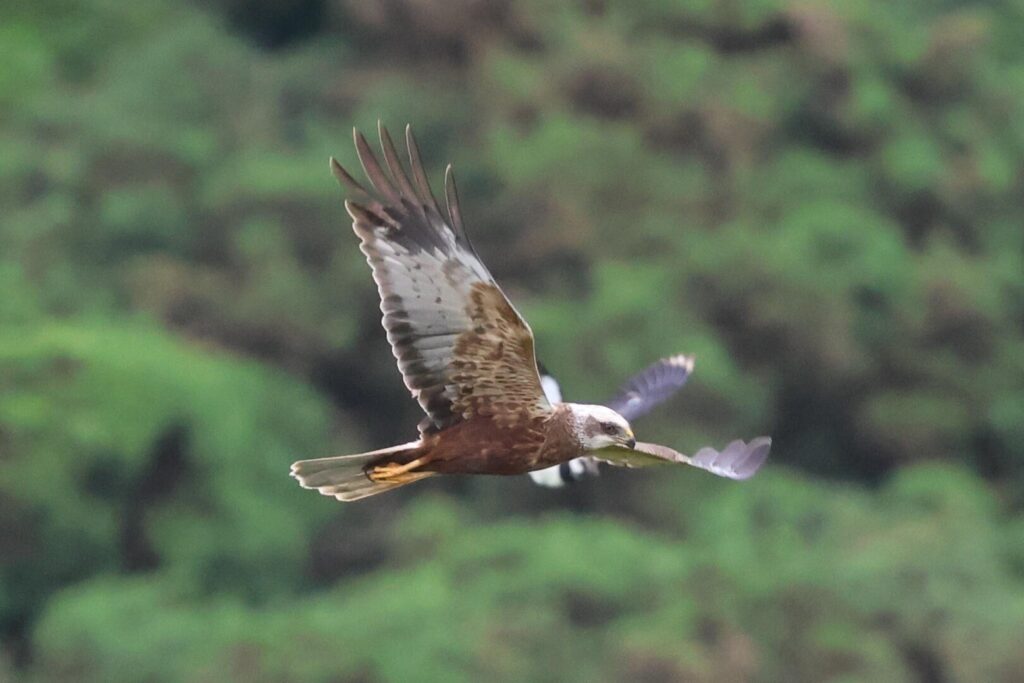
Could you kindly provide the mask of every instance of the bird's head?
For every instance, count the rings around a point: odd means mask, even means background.
[[[578,404],[568,404],[571,409],[574,421],[575,433],[584,450],[591,451],[616,446],[628,448],[633,448],[636,443],[634,434],[627,420],[615,411],[605,406]]]

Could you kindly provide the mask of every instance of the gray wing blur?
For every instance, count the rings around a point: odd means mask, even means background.
[[[720,476],[736,480],[747,480],[757,472],[767,459],[771,446],[771,438],[763,436],[754,439],[747,443],[741,440],[736,440],[727,445],[721,452],[709,447],[704,447],[691,456],[688,464]]]
[[[693,370],[694,357],[680,354],[661,359],[638,373],[625,382],[620,389],[619,393],[605,404],[630,421],[642,416],[671,397],[684,386]]]
[[[628,467],[643,467],[666,464],[684,464],[699,468],[719,476],[735,480],[746,480],[753,476],[767,460],[772,440],[768,437],[757,437],[748,443],[741,440],[733,441],[720,451],[707,447],[701,449],[693,456],[686,456],[666,446],[641,442],[633,449],[615,447],[601,450],[594,455],[597,459],[613,465]]]

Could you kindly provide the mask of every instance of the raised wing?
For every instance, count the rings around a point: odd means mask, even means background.
[[[767,459],[772,441],[769,437],[757,437],[748,443],[738,440],[732,442],[721,451],[706,447],[701,449],[692,457],[684,455],[666,446],[641,442],[636,444],[635,449],[619,448],[609,448],[596,452],[594,457],[613,465],[628,467],[642,467],[669,464],[687,464],[707,471],[719,476],[737,480],[744,480],[753,476]]]
[[[447,168],[445,190],[447,210],[443,212],[433,197],[411,129],[405,129],[412,179],[406,173],[387,130],[378,126],[386,170],[380,165],[362,134],[353,132],[359,159],[376,195],[371,194],[332,158],[331,168],[340,183],[354,191],[360,200],[345,203],[379,290],[384,328],[406,385],[428,416],[420,431],[436,431],[474,416],[489,416],[499,424],[511,424],[550,410],[538,377],[532,331],[500,289],[465,235],[451,165]]]
[[[650,365],[626,381],[620,389],[618,394],[605,404],[630,421],[646,414],[673,395],[684,386],[694,367],[694,357],[680,354],[661,359]]]

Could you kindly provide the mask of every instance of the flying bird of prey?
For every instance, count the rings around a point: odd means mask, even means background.
[[[358,156],[373,191],[366,189],[332,157],[332,173],[354,196],[345,202],[380,295],[384,327],[405,384],[425,412],[416,441],[366,453],[299,461],[290,470],[302,486],[344,501],[357,500],[439,474],[520,474],[588,456],[616,465],[631,467],[668,464],[692,464],[723,476],[744,479],[752,470],[709,466],[665,446],[637,441],[627,418],[613,407],[551,402],[544,394],[537,366],[531,329],[505,296],[477,254],[466,235],[451,165],[445,174],[445,210],[434,200],[411,129],[405,128],[410,174],[406,172],[387,130],[378,125],[383,167],[361,133],[353,132]],[[748,443],[734,442],[718,455],[731,463],[763,463],[771,442],[763,436]],[[628,398],[618,409],[629,411]]]

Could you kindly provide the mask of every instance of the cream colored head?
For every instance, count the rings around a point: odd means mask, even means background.
[[[570,403],[566,405],[571,409],[574,421],[575,434],[584,450],[592,451],[614,446],[632,448],[636,445],[636,440],[628,421],[615,411],[605,406]]]

